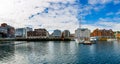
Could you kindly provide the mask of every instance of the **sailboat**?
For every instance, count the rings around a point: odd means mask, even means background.
[[[84,41],[84,38],[80,37],[76,37],[75,39],[76,43],[84,43],[85,39]]]
[[[84,39],[82,32],[83,32],[79,21],[79,29],[78,27],[76,31],[75,29],[75,39],[76,43],[84,43],[85,40]]]
[[[75,30],[75,39],[76,43],[87,44],[91,44],[90,39],[90,30],[86,28],[77,28],[79,29]]]
[[[80,26],[81,23],[79,21],[79,27],[76,31],[75,29],[75,39],[76,43],[85,44],[91,44],[90,39],[90,30],[89,30],[86,28],[81,28],[81,24]],[[81,17],[80,18],[81,20]]]

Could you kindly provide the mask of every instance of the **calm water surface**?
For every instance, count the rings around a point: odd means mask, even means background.
[[[84,45],[75,43],[75,41],[48,41],[32,42],[20,41],[16,41],[14,42],[0,42],[0,64],[119,64],[120,62],[120,43],[119,41],[113,42],[97,42],[96,44],[90,45]]]

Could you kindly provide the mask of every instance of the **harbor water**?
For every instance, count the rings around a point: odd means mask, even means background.
[[[88,45],[78,44],[74,42],[76,41],[40,41],[35,42],[19,41],[9,41],[5,42],[0,42],[0,64],[119,64],[120,62],[120,43],[119,41],[111,42],[101,41],[95,43],[97,44]]]

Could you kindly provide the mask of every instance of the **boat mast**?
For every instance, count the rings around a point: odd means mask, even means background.
[[[81,24],[82,16],[80,11],[80,13],[79,24],[79,28],[81,28]]]

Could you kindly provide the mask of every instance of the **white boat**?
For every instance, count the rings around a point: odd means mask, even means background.
[[[78,27],[75,31],[75,39],[76,43],[84,43],[87,37],[89,40],[90,36],[90,30],[87,28],[81,28],[81,23],[80,22],[82,21],[79,21],[79,29]],[[82,19],[82,15],[80,15],[80,19]]]
[[[84,38],[80,37],[82,38],[75,38],[76,43],[84,43],[85,39],[84,41]]]
[[[77,28],[79,29],[75,30],[75,39],[76,43],[84,43],[84,41],[89,40],[90,40],[90,30],[86,28]]]
[[[77,38],[75,39],[76,43],[87,45],[91,45],[93,43],[89,40],[85,40],[84,38]]]
[[[87,40],[86,42],[85,40],[83,44],[86,45],[91,45],[93,43]]]
[[[111,39],[107,39],[108,42],[116,41],[118,39],[109,38]]]
[[[96,37],[90,37],[90,41],[97,41]]]

